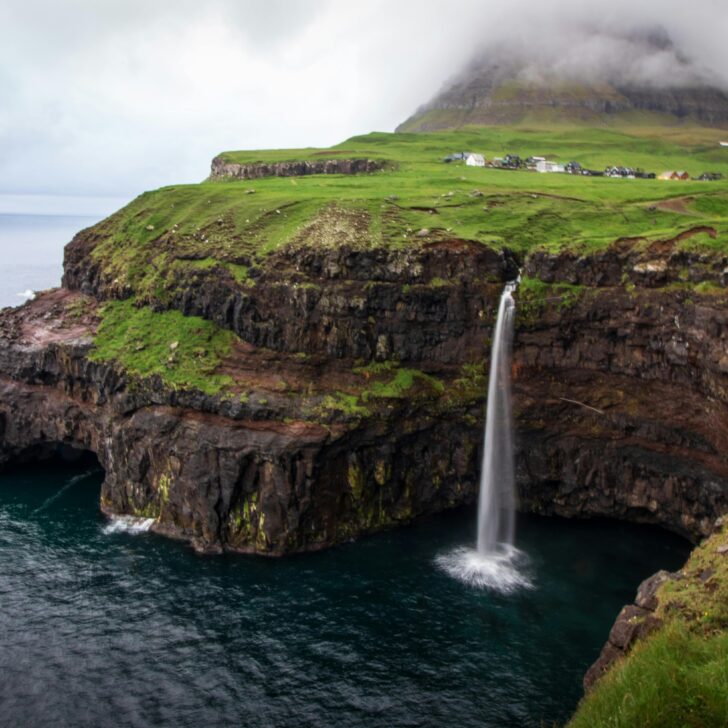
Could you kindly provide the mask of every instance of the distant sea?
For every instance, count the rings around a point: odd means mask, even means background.
[[[62,273],[63,249],[78,231],[94,224],[125,204],[124,198],[17,195],[0,195],[0,308],[20,305],[33,296],[35,292],[60,285]]]

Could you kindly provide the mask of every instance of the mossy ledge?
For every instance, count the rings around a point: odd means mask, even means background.
[[[376,172],[384,168],[385,161],[366,159],[339,159],[298,160],[271,162],[243,163],[235,163],[235,153],[228,153],[217,156],[212,162],[210,180],[237,179],[259,179],[265,177],[297,177],[318,174],[360,174]]]

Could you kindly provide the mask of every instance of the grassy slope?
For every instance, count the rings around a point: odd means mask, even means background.
[[[136,309],[131,301],[106,303],[101,310],[101,321],[90,358],[95,361],[119,361],[129,373],[142,377],[159,375],[167,385],[174,388],[194,388],[209,394],[214,394],[232,385],[232,378],[215,373],[222,359],[230,352],[235,336],[231,331],[221,329],[211,322],[195,317],[187,317],[176,311],[157,313],[146,307]]]
[[[106,238],[94,253],[114,276],[138,290],[152,287],[174,266],[212,265],[216,260],[231,266],[264,262],[266,255],[291,241],[330,204],[359,215],[366,224],[347,242],[362,246],[408,246],[422,243],[412,235],[422,228],[431,229],[434,237],[457,236],[497,247],[506,246],[524,253],[537,247],[585,249],[604,247],[621,237],[664,238],[699,224],[710,224],[720,233],[712,248],[728,243],[728,151],[716,145],[721,133],[715,130],[675,128],[660,134],[647,127],[633,128],[632,133],[582,128],[533,131],[501,127],[424,134],[372,134],[351,139],[333,150],[351,156],[384,157],[396,163],[395,169],[359,176],[320,175],[297,178],[268,178],[252,181],[227,181],[168,187],[145,194],[95,228]],[[630,165],[659,173],[667,169],[686,169],[696,176],[704,171],[722,172],[727,179],[716,183],[607,179],[471,168],[460,164],[444,165],[440,160],[446,153],[463,150],[480,151],[491,157],[508,153],[549,155],[599,169],[611,164]],[[236,153],[227,156],[265,161],[312,156],[314,150],[281,150],[272,152]],[[687,206],[688,214],[652,208],[657,201],[682,196],[696,197]],[[178,262],[179,257],[207,258],[206,263]],[[232,269],[236,276],[245,278],[245,269]],[[320,242],[311,234],[306,241],[315,246]],[[436,215],[414,207],[436,209]],[[484,197],[470,195],[477,188]]]
[[[672,114],[642,110],[621,111],[607,114],[589,108],[584,102],[593,100],[594,96],[620,104],[627,101],[615,88],[606,85],[593,90],[581,85],[570,85],[552,86],[545,95],[544,90],[521,83],[505,83],[493,92],[494,105],[486,107],[464,108],[438,108],[416,113],[396,129],[402,132],[418,132],[430,130],[460,129],[469,125],[504,125],[524,127],[556,127],[573,126],[615,130],[626,130],[633,133],[637,127],[666,129],[691,127]]]
[[[728,725],[728,572],[728,554],[720,554],[717,549],[728,544],[728,531],[714,535],[693,552],[678,580],[668,582],[660,588],[658,614],[664,621],[664,627],[634,648],[630,655],[610,670],[582,702],[568,728],[708,728]]]

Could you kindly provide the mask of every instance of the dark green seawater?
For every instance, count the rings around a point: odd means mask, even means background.
[[[619,608],[633,597],[639,581],[660,568],[678,568],[688,553],[687,543],[656,529],[604,521],[581,522],[525,517],[518,522],[518,545],[531,556],[530,574],[537,588],[508,597],[471,589],[445,575],[432,564],[435,556],[474,539],[475,509],[464,509],[323,553],[276,560],[242,556],[198,557],[185,545],[149,534],[104,533],[105,520],[98,514],[100,472],[71,482],[86,467],[31,467],[0,475],[0,726],[363,726],[525,727],[566,720],[580,698],[582,674],[598,654]]]

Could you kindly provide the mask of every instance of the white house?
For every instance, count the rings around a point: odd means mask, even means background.
[[[564,165],[559,164],[555,162],[546,160],[538,160],[536,163],[536,170],[541,173],[552,173],[556,172],[563,173],[565,169]]]
[[[482,154],[471,153],[467,156],[465,161],[467,166],[481,167],[485,167],[485,160]]]

